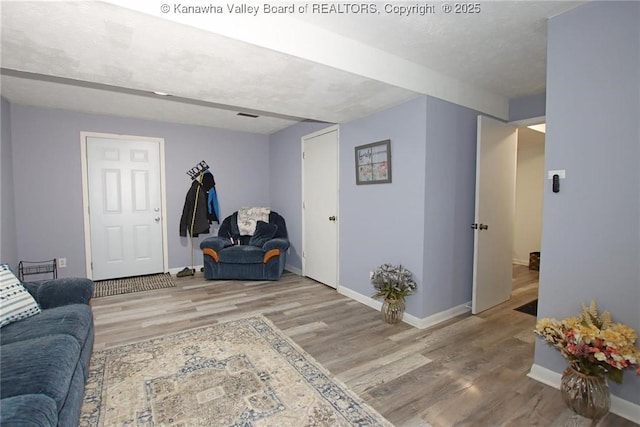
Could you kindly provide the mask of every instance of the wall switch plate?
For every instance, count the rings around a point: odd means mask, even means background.
[[[67,267],[67,259],[65,258],[58,258],[57,260],[57,264],[58,268],[63,268]]]
[[[558,175],[560,179],[565,179],[566,177],[566,170],[552,170],[548,171],[548,179],[553,179],[553,175]]]

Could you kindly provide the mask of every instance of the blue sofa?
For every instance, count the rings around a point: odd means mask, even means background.
[[[279,280],[284,270],[289,243],[285,219],[274,210],[269,213],[268,222],[258,221],[255,233],[251,235],[241,235],[238,225],[238,211],[224,219],[218,231],[218,236],[205,239],[201,242],[200,247],[203,251],[204,275],[206,279],[215,280],[229,279],[250,280]]]
[[[84,396],[84,389],[89,371],[89,363],[94,341],[93,313],[89,304],[93,291],[93,282],[88,279],[63,278],[44,282],[23,284],[40,306],[41,312],[30,317],[2,326],[0,333],[0,426],[57,426],[64,427],[77,426]]]

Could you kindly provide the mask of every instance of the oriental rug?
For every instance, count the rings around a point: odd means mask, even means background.
[[[109,296],[159,289],[167,288],[176,286],[169,273],[162,273],[149,275],[98,281],[94,281],[94,291],[93,298]]]
[[[92,356],[80,422],[80,426],[296,426],[392,426],[389,422],[341,383],[264,317],[258,316],[209,326],[95,352]]]

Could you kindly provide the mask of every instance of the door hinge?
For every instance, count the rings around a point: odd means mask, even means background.
[[[305,152],[302,152],[302,158],[305,159]]]
[[[482,230],[486,230],[488,229],[488,225],[482,224],[473,223],[472,225],[471,223],[471,228],[473,229]]]

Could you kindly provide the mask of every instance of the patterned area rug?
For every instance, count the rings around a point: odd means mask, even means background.
[[[96,352],[92,356],[90,370],[80,422],[80,426],[110,426],[114,425],[165,426],[392,426],[382,416],[336,380],[307,354],[264,317],[258,316],[210,326]]]
[[[109,296],[158,289],[167,288],[176,286],[168,272],[163,274],[157,274],[118,279],[95,281],[93,298]]]

